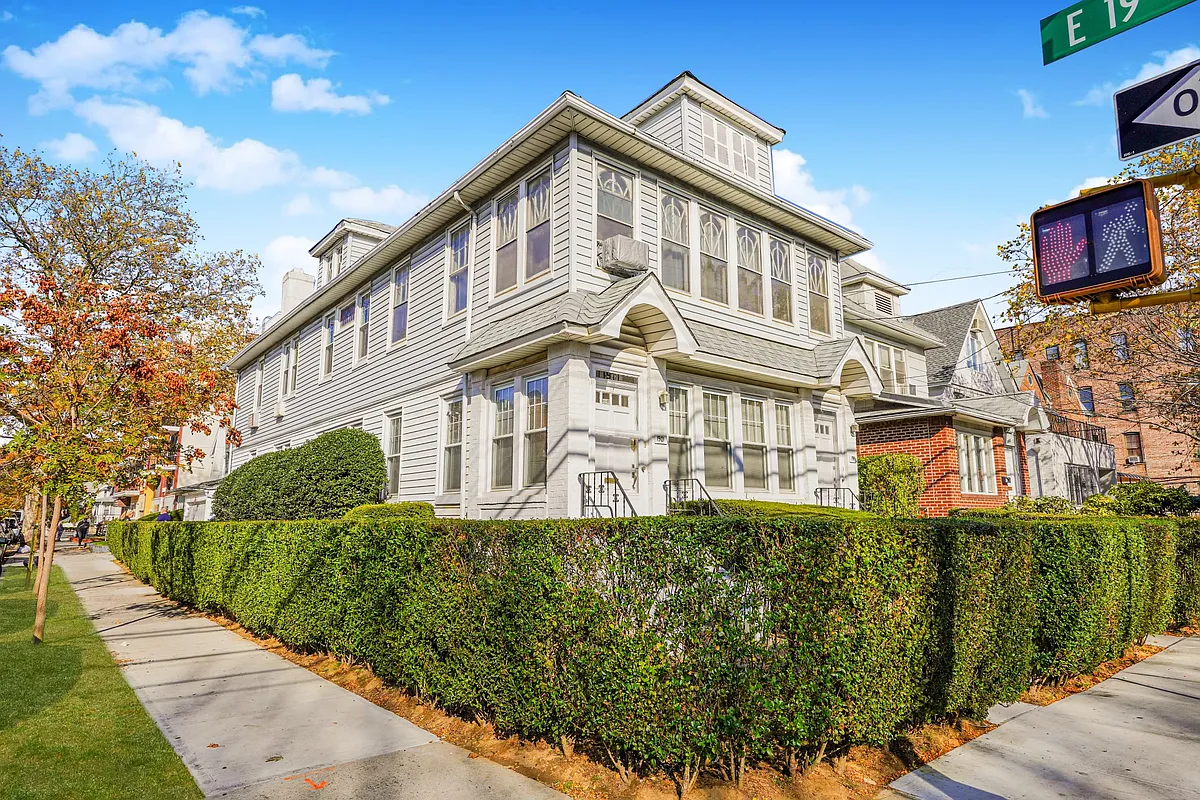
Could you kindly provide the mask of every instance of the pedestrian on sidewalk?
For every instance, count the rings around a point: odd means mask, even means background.
[[[165,509],[159,513],[156,518],[156,522],[171,521],[171,516],[170,512]]]
[[[76,527],[77,542],[79,547],[83,547],[90,528],[90,520],[86,517],[81,518]]]
[[[55,542],[59,541],[65,530],[64,522],[60,520],[57,527],[55,534]]]

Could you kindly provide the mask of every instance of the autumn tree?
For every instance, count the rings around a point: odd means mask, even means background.
[[[258,294],[257,259],[238,252],[206,253],[201,250],[198,226],[186,208],[186,186],[178,170],[158,170],[133,157],[111,157],[96,171],[51,165],[34,153],[0,148],[0,436],[11,437],[4,451],[30,466],[37,491],[51,499],[50,531],[57,527],[65,507],[74,507],[90,486],[117,482],[162,459],[170,437],[163,425],[179,425],[206,432],[213,419],[228,428],[233,408],[233,376],[222,366],[249,338],[251,300]],[[43,636],[45,599],[54,550],[51,536],[38,574],[35,642]],[[201,458],[210,454],[192,451],[187,458]]]
[[[1006,293],[1008,321],[1015,326],[1014,347],[1030,352],[1057,344],[1065,360],[1071,358],[1074,342],[1087,341],[1090,369],[1118,381],[1130,383],[1134,391],[1134,402],[1110,402],[1096,408],[1100,415],[1113,419],[1148,419],[1164,429],[1187,437],[1200,446],[1200,304],[1188,303],[1122,311],[1116,314],[1091,316],[1087,303],[1046,306],[1037,300],[1029,225],[1021,224],[1018,235],[998,248],[999,256],[1013,266],[1019,282]],[[1156,190],[1161,210],[1163,248],[1167,281],[1156,292],[1200,286],[1200,192],[1177,187]],[[1148,154],[1112,178],[1109,183],[1184,171],[1200,165],[1200,143],[1190,141]]]

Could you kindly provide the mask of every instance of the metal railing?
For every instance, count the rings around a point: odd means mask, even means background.
[[[598,472],[581,473],[579,477],[582,489],[581,496],[581,516],[586,517],[636,517],[637,513],[628,497],[615,472],[611,471],[596,471]]]
[[[856,510],[860,508],[859,497],[848,487],[818,487],[815,491],[815,497],[817,505],[851,510]]]
[[[1050,421],[1050,428],[1052,433],[1064,435],[1069,437],[1103,444],[1107,444],[1107,432],[1103,427],[1069,418],[1052,411],[1046,411],[1047,415]]]
[[[664,482],[664,489],[666,496],[668,514],[720,516],[723,514],[700,480],[693,478],[687,479],[669,480]]]

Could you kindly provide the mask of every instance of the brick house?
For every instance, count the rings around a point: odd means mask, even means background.
[[[1111,485],[1115,478],[1113,449],[1104,440],[1104,430],[1059,416],[1047,408],[1036,376],[1023,371],[1014,372],[1006,362],[983,304],[977,300],[911,316],[899,315],[900,298],[908,293],[907,288],[850,260],[843,263],[843,299],[847,329],[863,337],[865,348],[885,387],[884,391],[855,401],[857,457],[891,453],[910,453],[925,464],[926,488],[919,503],[923,514],[939,517],[956,508],[995,508],[1017,495],[1067,497],[1077,503]]]

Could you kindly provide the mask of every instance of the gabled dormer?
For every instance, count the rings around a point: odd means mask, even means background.
[[[672,147],[721,171],[774,194],[771,148],[781,142],[785,131],[768,123],[700,81],[689,72],[683,72],[622,118]]]
[[[842,289],[844,299],[858,305],[865,314],[886,318],[896,318],[900,316],[900,298],[908,294],[910,289],[881,273],[871,269],[852,259],[842,259]]]
[[[394,226],[372,220],[354,219],[343,219],[308,252],[319,261],[316,282],[318,289],[330,283],[339,275],[347,270],[360,258],[369,252],[395,230]]]

